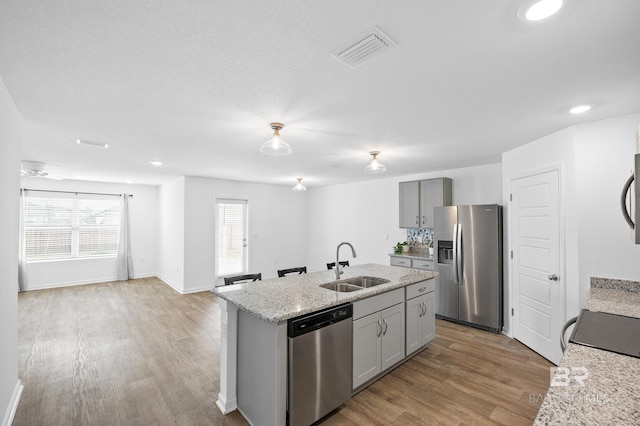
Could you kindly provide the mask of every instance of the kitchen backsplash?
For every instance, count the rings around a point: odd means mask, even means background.
[[[409,228],[407,231],[407,242],[413,245],[427,245],[430,240],[433,240],[433,229],[429,228],[421,229],[416,229]]]

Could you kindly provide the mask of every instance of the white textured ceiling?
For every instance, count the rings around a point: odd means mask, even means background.
[[[25,121],[23,159],[45,161],[49,172],[67,173],[77,179],[158,184],[179,174],[291,185],[299,175],[309,187],[499,162],[501,153],[572,124],[640,111],[640,0],[569,0],[559,14],[544,22],[526,23],[516,17],[523,0],[460,0],[418,1],[328,0],[218,1],[132,0],[128,1],[58,0],[3,0],[0,4],[0,74]],[[331,53],[374,25],[396,42],[398,46],[353,69],[338,61]],[[267,157],[258,151],[260,144],[271,137],[270,121],[286,123],[281,135],[295,150],[290,157]],[[388,174],[370,176],[362,173],[372,149],[381,150],[380,161],[387,166]],[[596,105],[592,111],[579,117],[567,114],[568,107],[584,102]],[[110,143],[108,150],[76,145],[77,138]],[[165,161],[160,169],[148,164],[152,158]]]

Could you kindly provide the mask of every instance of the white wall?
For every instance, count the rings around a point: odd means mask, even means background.
[[[635,280],[640,280],[640,245],[633,244],[630,235],[630,230],[622,216],[619,199],[623,185],[632,172],[633,166],[633,156],[636,152],[636,136],[640,123],[640,113],[621,117],[584,124],[576,127],[575,147],[576,155],[578,190],[578,211],[579,237],[578,245],[580,269],[579,273],[580,291],[579,296],[580,306],[587,300],[589,285],[589,278],[593,276]]]
[[[232,198],[248,200],[249,227],[248,232],[248,273],[261,272],[264,278],[277,276],[277,270],[291,267],[304,266],[307,258],[307,218],[306,193],[299,193],[292,191],[292,187],[192,177],[187,177],[185,187],[185,247],[184,254],[185,264],[184,289],[185,293],[210,289],[215,283],[222,284],[215,278],[214,219],[215,198]]]
[[[0,425],[8,425],[17,406],[21,386],[18,376],[18,323],[17,308],[18,244],[19,196],[20,146],[22,134],[22,120],[3,82],[0,77]]]
[[[60,181],[38,178],[22,178],[22,187],[32,189],[105,193],[111,193],[115,194],[126,193],[133,195],[129,203],[130,213],[131,249],[133,254],[134,274],[136,278],[154,276],[157,270],[157,233],[158,187],[146,185],[122,184],[67,180]],[[27,267],[27,290],[111,281],[116,280],[117,276],[117,263],[115,258],[98,258],[96,259],[76,259],[41,262],[30,262]]]
[[[589,295],[590,276],[640,280],[640,247],[633,244],[619,208],[619,198],[623,184],[631,173],[635,148],[635,135],[640,123],[640,113],[578,125],[560,131],[503,154],[503,167],[505,218],[508,214],[508,191],[510,179],[550,167],[561,166],[561,221],[566,267],[563,275],[565,279],[565,319],[577,314]],[[511,316],[504,316],[506,322]]]
[[[504,263],[505,267],[504,282],[504,292],[505,310],[504,315],[505,333],[510,333],[511,318],[510,311],[512,306],[511,295],[510,262],[508,254],[511,249],[508,226],[509,218],[509,187],[512,180],[537,172],[554,168],[560,168],[560,210],[561,254],[564,258],[565,270],[559,272],[565,286],[565,317],[576,315],[578,308],[579,281],[578,270],[578,249],[577,244],[578,228],[577,221],[571,218],[576,218],[576,173],[574,144],[575,132],[574,128],[568,128],[503,154],[503,194],[505,234]]]
[[[354,244],[358,257],[352,260],[349,248],[341,248],[341,260],[348,259],[351,264],[374,263],[389,264],[388,256],[396,242],[406,240],[406,229],[399,229],[399,182],[404,181],[442,177],[449,177],[453,179],[453,204],[484,204],[501,203],[502,195],[501,164],[488,165],[397,177],[317,188],[308,189],[308,243],[307,264],[313,270],[326,269],[325,263],[335,261],[336,246],[344,240]]]
[[[181,177],[160,186],[159,190],[158,215],[158,253],[157,276],[179,292],[184,292],[185,246],[185,178]]]

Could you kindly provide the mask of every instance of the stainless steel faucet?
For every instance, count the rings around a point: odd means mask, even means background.
[[[347,245],[351,248],[353,257],[355,258],[357,257],[356,252],[354,248],[351,243],[347,242],[342,242],[337,246],[336,253],[336,258],[335,275],[335,279],[338,280],[340,279],[340,275],[344,272],[340,270],[339,255],[339,250],[342,245]]]

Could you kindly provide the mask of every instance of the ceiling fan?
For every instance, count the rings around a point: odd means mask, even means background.
[[[39,177],[52,179],[57,180],[63,180],[66,176],[59,174],[50,174],[44,170],[46,165],[44,162],[32,161],[27,161],[23,160],[21,163],[21,176],[28,177]]]

